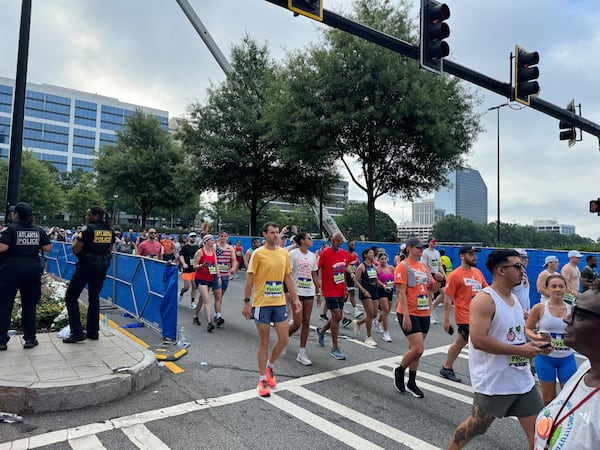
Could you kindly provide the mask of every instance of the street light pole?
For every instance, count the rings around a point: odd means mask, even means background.
[[[499,244],[501,240],[500,222],[500,108],[510,105],[508,103],[504,103],[487,109],[489,111],[496,110],[497,114],[497,244]]]

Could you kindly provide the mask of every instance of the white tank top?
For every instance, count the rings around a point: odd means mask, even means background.
[[[566,325],[562,318],[553,316],[550,312],[548,302],[544,302],[544,314],[538,323],[539,331],[545,331],[551,333],[551,339],[555,349],[547,356],[556,358],[560,358],[569,356],[573,354],[573,350],[565,345],[564,340],[564,333]],[[566,303],[567,315],[570,314],[571,306]]]
[[[469,337],[469,365],[470,375],[473,391],[487,395],[499,395],[522,394],[530,391],[534,385],[534,380],[530,370],[529,362],[527,358],[514,355],[496,355],[475,349]],[[512,293],[513,306],[509,306],[492,288],[487,287],[482,290],[491,296],[495,304],[495,313],[491,323],[488,335],[503,343],[511,345],[521,345],[526,342],[525,325],[522,307],[516,297]]]

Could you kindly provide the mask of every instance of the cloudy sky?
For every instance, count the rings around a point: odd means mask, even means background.
[[[190,102],[204,99],[206,88],[225,79],[222,71],[179,7],[175,0],[33,0],[28,81],[93,92],[123,101],[166,110],[172,116],[184,114]],[[600,69],[600,16],[594,13],[597,3],[590,0],[507,0],[501,1],[447,0],[451,13],[450,59],[500,81],[509,81],[509,56],[516,44],[540,54],[540,98],[563,107],[573,98],[582,105],[583,117],[600,124],[600,91],[597,80]],[[514,107],[500,110],[500,181],[501,221],[528,225],[537,219],[554,219],[562,223],[575,225],[578,234],[596,239],[600,237],[600,217],[588,213],[588,200],[600,197],[599,177],[600,159],[598,138],[587,134],[571,149],[558,138],[558,121],[533,109]],[[273,57],[282,58],[287,50],[302,48],[317,38],[322,25],[261,0],[190,0],[191,4],[224,54],[247,33],[260,43],[266,42]],[[497,218],[497,140],[496,111],[488,112],[488,108],[507,102],[505,98],[478,88],[483,103],[477,107],[484,130],[472,147],[469,164],[480,171],[488,187],[489,222]],[[21,0],[2,0],[2,38],[0,42],[0,76],[15,78]],[[382,197],[376,207],[390,213],[397,222],[410,219],[410,205]],[[340,13],[350,8],[351,0],[325,0],[325,8]],[[364,194],[351,184],[350,198],[364,201]],[[418,0],[413,0],[412,16],[418,18]]]

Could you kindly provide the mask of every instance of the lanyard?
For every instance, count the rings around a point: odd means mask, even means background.
[[[600,385],[595,388],[572,408],[569,412],[559,419],[560,416],[564,408],[584,377],[589,373],[591,369],[585,372],[582,377],[578,380],[575,386],[571,391],[563,403],[555,416],[557,420],[552,426],[548,437],[554,436],[553,435],[559,426],[565,419],[571,415],[587,401],[597,392],[600,390]],[[546,444],[545,449],[548,449],[548,444]]]

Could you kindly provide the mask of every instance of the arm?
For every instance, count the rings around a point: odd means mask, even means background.
[[[78,239],[74,241],[74,242],[72,245],[72,250],[74,254],[78,255],[83,250],[84,244],[81,240]]]
[[[300,313],[302,310],[302,305],[299,299],[294,281],[291,275],[291,273],[287,273],[284,278],[284,281],[290,295],[292,296],[293,300],[292,300],[296,307],[295,313]]]
[[[231,251],[231,263],[230,274],[234,274],[236,273],[238,269],[238,265],[237,261],[235,248],[233,246],[229,245],[229,247]]]
[[[315,286],[317,303],[317,307],[321,305],[321,287],[318,275],[319,271],[317,270],[311,272],[313,282]]]
[[[450,322],[450,312],[451,306],[453,302],[453,296],[452,296],[448,294],[444,294],[444,312],[443,327],[445,332],[449,332]]]
[[[412,330],[412,325],[408,311],[407,296],[406,297],[407,285],[405,284],[396,284],[397,296],[400,303],[403,314],[402,324],[402,328],[409,332]]]
[[[365,297],[366,298],[370,298],[368,292],[364,289],[360,283],[361,276],[364,271],[364,265],[362,264],[361,263],[355,273],[355,277],[354,279],[355,285],[358,290],[358,291],[362,292]]]
[[[590,271],[587,267],[582,270],[581,275],[581,282],[584,289],[589,289],[592,287],[593,279],[593,274],[591,270]]]
[[[532,308],[526,321],[525,330],[528,338],[532,340],[545,340],[545,338],[534,331],[543,315],[543,305],[537,304]]]
[[[540,273],[537,279],[536,284],[536,288],[538,292],[542,295],[548,296],[549,298],[549,291],[546,287],[545,285],[545,281],[548,275],[547,275],[545,271],[541,273]]]
[[[244,298],[250,298],[254,281],[254,274],[248,271],[246,279],[244,290]],[[249,320],[251,317],[251,311],[252,307],[250,302],[244,302],[242,314],[245,319]]]

